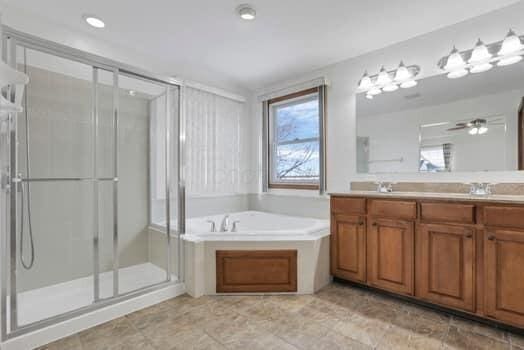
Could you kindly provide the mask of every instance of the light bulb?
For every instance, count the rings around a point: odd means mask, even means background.
[[[458,48],[454,47],[453,48],[448,57],[447,62],[444,68],[445,70],[450,71],[454,71],[465,66],[465,62],[461,54],[457,49]]]
[[[100,29],[105,27],[105,25],[104,21],[97,17],[93,15],[87,15],[87,14],[83,16],[83,19],[92,27]]]
[[[409,80],[404,82],[399,86],[404,89],[411,88],[419,84],[417,82],[416,80]]]
[[[376,80],[377,85],[381,86],[385,86],[391,83],[392,81],[392,80],[389,74],[386,70],[384,66],[383,65]]]
[[[497,63],[498,66],[506,66],[511,65],[517,63],[521,61],[523,57],[518,55],[514,56],[512,56],[501,58]]]
[[[255,10],[251,5],[247,4],[241,4],[237,9],[237,11],[241,19],[249,21],[254,20],[256,17],[256,12]]]
[[[481,63],[473,66],[470,70],[471,73],[479,73],[488,71],[493,68],[493,65],[491,63],[485,62],[487,63]]]
[[[403,82],[410,79],[412,76],[411,72],[408,69],[404,64],[402,61],[401,61],[397,70],[396,71],[394,80],[397,82]]]
[[[389,84],[384,87],[383,90],[384,91],[388,92],[392,92],[398,90],[399,86],[393,83],[391,84]]]
[[[374,87],[368,91],[367,94],[371,95],[372,96],[378,95],[382,93],[382,90],[381,89],[377,87]]]
[[[476,127],[474,127],[470,129],[468,133],[471,135],[477,135],[479,131],[480,130]]]
[[[366,90],[370,89],[373,85],[372,81],[367,72],[368,71],[366,71],[361,79],[359,83],[358,88],[362,90]]]
[[[452,71],[447,74],[447,77],[451,79],[455,79],[460,78],[465,76],[469,73],[468,70],[464,69],[460,69]]]
[[[472,52],[471,57],[468,63],[475,64],[487,61],[492,57],[492,55],[489,51],[485,44],[479,39],[478,40],[475,47]]]
[[[480,135],[484,134],[488,132],[488,127],[484,126],[482,126],[478,128],[478,134]]]
[[[498,53],[499,56],[505,56],[513,54],[523,50],[523,44],[522,44],[520,39],[513,30],[510,29],[510,30],[504,40]]]

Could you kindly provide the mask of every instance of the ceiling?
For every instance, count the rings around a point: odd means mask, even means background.
[[[173,65],[172,72],[161,72],[190,78],[188,72],[199,70],[227,79],[244,88],[255,89],[306,72],[444,27],[517,2],[513,0],[411,0],[386,1],[382,0],[354,1],[344,0],[251,0],[258,13],[255,21],[242,21],[235,15],[235,8],[243,1],[227,0],[151,0],[147,1],[111,0],[44,0],[10,0],[7,5],[42,17],[48,20],[91,35],[105,42],[132,48],[154,59],[159,58]],[[91,29],[80,19],[83,13],[96,14],[106,22],[106,28],[102,30]]]

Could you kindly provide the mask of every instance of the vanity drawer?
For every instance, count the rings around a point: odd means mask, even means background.
[[[473,224],[476,222],[475,213],[476,206],[472,204],[443,203],[433,202],[422,202],[420,205],[420,216],[422,221],[431,222],[443,222],[456,223]]]
[[[362,198],[355,198],[335,197],[331,197],[331,211],[340,213],[349,214],[366,214],[366,199]]]
[[[368,210],[371,215],[381,217],[395,218],[402,219],[411,220],[415,220],[417,215],[416,202],[412,201],[386,200],[378,200],[374,199],[369,202]]]
[[[497,226],[517,228],[524,228],[524,207],[500,206],[485,206],[484,209],[484,224],[487,226]]]

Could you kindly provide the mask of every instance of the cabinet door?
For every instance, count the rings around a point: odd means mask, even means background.
[[[414,223],[409,221],[382,219],[370,219],[368,227],[367,241],[368,265],[368,281],[371,285],[394,292],[413,295],[414,263]]]
[[[361,216],[351,216],[334,214],[332,218],[331,253],[331,269],[333,276],[341,278],[361,282],[366,282],[366,243],[365,218]]]
[[[485,305],[487,315],[497,319],[520,327],[524,327],[524,231],[507,229],[487,229],[484,235],[484,260],[485,282]]]
[[[424,299],[444,305],[473,312],[475,307],[475,230],[469,227],[434,224],[420,224],[417,233],[417,248],[416,253],[417,257],[416,272],[417,296]]]

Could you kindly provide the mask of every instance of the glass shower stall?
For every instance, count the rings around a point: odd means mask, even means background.
[[[182,281],[182,250],[179,233],[184,231],[184,190],[182,172],[181,84],[173,79],[156,76],[123,64],[44,40],[3,27],[3,60],[29,76],[20,113],[11,113],[0,120],[0,170],[3,178],[0,199],[2,296],[1,305],[1,326],[3,339],[26,333],[104,306]],[[151,222],[166,222],[163,234],[152,228]],[[9,99],[10,93],[8,88],[1,92]]]

